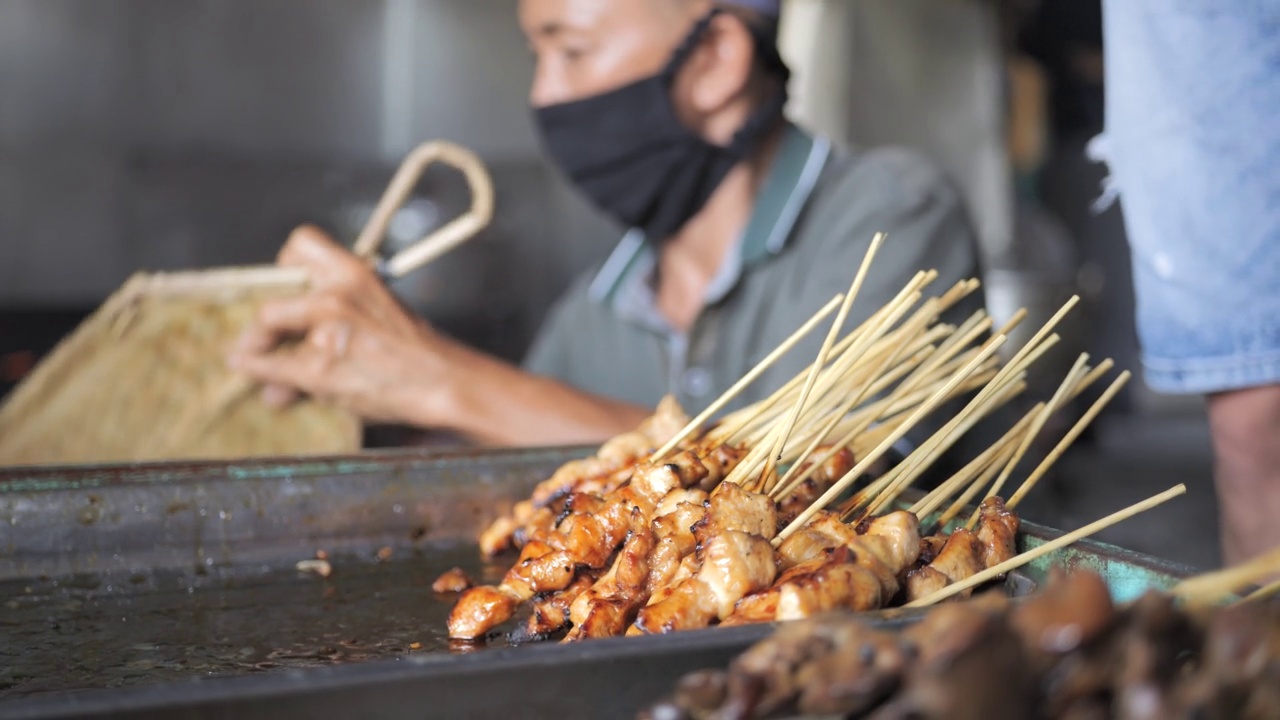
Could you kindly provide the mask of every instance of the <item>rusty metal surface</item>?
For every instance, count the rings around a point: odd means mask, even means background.
[[[585,448],[471,452],[384,452],[353,457],[220,463],[0,470],[0,700],[0,716],[23,711],[43,717],[75,698],[109,709],[128,699],[129,715],[152,703],[179,703],[172,684],[212,675],[237,685],[205,695],[248,712],[238,694],[263,685],[312,702],[323,680],[401,676],[407,697],[462,673],[514,662],[536,678],[549,660],[573,664],[592,657],[624,674],[667,684],[696,657],[688,643],[725,658],[769,631],[765,626],[727,635],[720,629],[685,634],[717,636],[716,640],[647,639],[639,656],[618,650],[636,639],[582,644],[574,651],[546,644],[451,656],[442,629],[452,598],[434,596],[428,584],[440,572],[458,563],[480,580],[495,580],[506,567],[480,565],[473,539],[479,529],[567,459],[586,453]],[[1035,586],[1055,563],[1082,564],[1101,571],[1121,600],[1148,586],[1166,587],[1187,569],[1112,547],[1088,542],[1038,561],[1010,580],[1009,591],[1020,594]],[[313,556],[317,548],[329,552],[335,573],[326,579],[296,573],[294,562]],[[1020,544],[1031,547],[1058,533],[1026,523]],[[900,610],[880,614],[882,622],[904,617]],[[375,558],[384,546],[392,552],[386,563]]]

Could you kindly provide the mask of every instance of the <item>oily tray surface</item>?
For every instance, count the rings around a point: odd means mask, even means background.
[[[376,559],[377,550],[329,556],[333,574],[326,578],[294,568],[298,558],[280,558],[278,562],[200,576],[184,572],[164,571],[116,576],[84,575],[1,582],[0,591],[6,605],[0,616],[0,699],[50,692],[116,687],[193,677],[245,674],[401,657],[413,653],[446,653],[451,650],[444,623],[455,596],[433,593],[431,583],[440,572],[461,565],[476,581],[493,581],[502,568],[480,564],[476,547],[456,544],[401,549],[384,562]],[[463,652],[480,646],[454,646]]]

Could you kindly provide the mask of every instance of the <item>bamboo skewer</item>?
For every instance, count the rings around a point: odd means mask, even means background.
[[[1180,484],[1168,490],[1037,547],[950,585],[926,597],[907,603],[904,607],[910,608],[930,606],[971,588],[975,587],[1022,566],[1042,556],[1072,544],[1159,505],[1186,492],[1185,485]]]
[[[1124,370],[1077,422],[1029,476],[1011,497],[1007,505],[1012,510],[1019,503],[1088,426],[1127,382],[1132,374]],[[1085,378],[1087,382],[1092,373]]]
[[[902,343],[901,329],[885,337],[880,337],[885,329],[898,321],[901,317],[919,298],[919,292],[912,292],[895,307],[891,308],[892,312],[882,317],[878,325],[867,328],[857,342],[850,344],[825,372],[819,381],[819,398],[827,398],[826,402],[839,401],[839,395],[855,391],[869,382],[874,382],[874,377],[867,374],[877,367],[877,361],[887,353],[895,352]],[[778,420],[780,412],[776,405],[791,401],[797,391],[793,388],[780,403],[774,403],[773,411],[759,414],[737,432],[736,437],[746,440],[759,436],[762,430]],[[910,351],[928,346],[933,338],[944,331],[936,329],[907,343]],[[800,422],[807,423],[830,408],[830,403],[806,414]]]
[[[1043,407],[1043,403],[1039,403],[1025,415],[999,439],[936,489],[909,509],[922,518],[930,513],[922,511],[934,500],[935,494],[946,493],[948,484],[963,486],[984,470],[1010,445],[1024,432],[1038,410]]]
[[[994,411],[1025,390],[1025,383],[1019,380],[1008,384],[1000,391],[989,398],[985,404],[973,409],[966,407],[925,443],[912,454],[919,457],[910,457],[899,465],[897,477],[870,505],[868,513],[875,514],[883,511],[903,492],[946,451],[975,425]]]
[[[1000,466],[1011,458],[1013,450],[1011,446],[1002,461],[994,469],[988,468],[985,479],[980,483],[975,482],[945,511],[938,521],[938,526],[944,526],[967,507],[980,488],[992,479]],[[1016,435],[1025,431],[1027,425],[1045,408],[1045,403],[1039,403],[1028,411],[1018,423],[971,465],[990,459],[997,446],[1006,446],[1013,442]],[[1084,392],[1112,367],[1113,361],[1107,358],[1074,386],[1068,399],[1073,399]],[[1028,480],[1030,484],[1025,483],[1007,504],[1011,509],[1016,506],[1018,501],[1034,486],[1034,479],[1038,479],[1043,470],[1038,468]],[[967,466],[962,472],[977,472],[978,469]],[[931,510],[917,514],[922,518],[928,515]]]
[[[863,383],[859,389],[849,394],[832,414],[831,418],[787,472],[785,476],[778,481],[777,487],[788,488],[796,475],[800,473],[804,462],[821,443],[826,440],[830,433],[843,417],[873,392],[874,383]],[[928,304],[899,331],[909,338],[918,335],[924,324],[933,319],[933,305]],[[901,353],[910,349],[912,345],[900,342],[891,344],[891,350],[875,368],[871,374],[875,377],[882,376],[898,359]],[[765,489],[771,492],[776,488],[771,486]],[[887,317],[886,324],[891,321]]]
[[[1238,590],[1280,573],[1280,547],[1236,566],[1190,578],[1179,583],[1170,592],[1192,607],[1201,607],[1217,604]]]
[[[827,335],[811,368],[797,401],[794,405],[762,474],[762,484],[767,486],[781,456],[783,448],[807,401],[820,372],[827,362],[828,355],[838,336],[864,281],[876,254],[886,237],[884,233],[876,233],[868,249]]]
[[[869,502],[868,513],[875,514],[885,509],[892,502],[948,449],[982,419],[1025,389],[1025,382],[1012,382],[983,402],[972,401],[923,443],[895,468],[893,481],[887,484],[884,490]]]
[[[1019,371],[1033,362],[1030,358],[1036,351],[1037,347],[1057,337],[1056,335],[1049,336],[1053,329],[1061,320],[1079,301],[1079,296],[1073,295],[1014,355],[1006,364],[1002,371],[1002,375],[1011,375]],[[999,382],[993,382],[992,388],[999,386]],[[1002,382],[1004,377],[998,375],[998,380]],[[1041,348],[1039,353],[1043,353],[1045,348]]]
[[[1008,462],[1016,450],[1016,446],[1011,442],[1004,446],[995,458],[978,474],[977,478],[964,489],[945,513],[938,518],[937,528],[944,528],[957,515],[964,510],[976,495],[991,482],[1004,463]],[[936,504],[917,516],[922,518],[926,517],[936,508]]]
[[[660,461],[734,398],[805,337],[838,307],[843,299],[844,295],[836,295],[822,308],[725,392],[650,457],[650,462],[655,463]]]
[[[1265,599],[1280,592],[1280,579],[1257,589],[1246,596],[1243,600],[1245,602],[1250,602]]]
[[[907,412],[925,401],[947,383],[947,379],[973,358],[962,358],[955,361],[960,364],[953,369],[949,365],[939,369],[935,375],[938,379],[926,387],[901,397],[902,386],[897,387],[888,397],[869,406],[856,415],[862,418],[860,422],[855,423],[832,443],[830,448],[791,481],[790,486],[779,493],[778,497],[784,497],[806,480],[824,463],[839,452],[841,448],[849,445],[879,418],[892,416]],[[956,396],[981,388],[993,379],[995,371],[987,369],[980,365],[975,376],[958,386],[944,402],[950,401]]]
[[[1003,486],[1042,430],[1051,416],[1066,402],[1078,380],[1083,378],[1087,371],[1088,354],[1082,353],[1077,359],[1049,401],[1035,418],[1029,431],[1025,434],[1013,456],[1005,466],[987,494],[988,497],[998,495]],[[973,530],[979,518],[979,511],[975,510],[967,525],[968,530]]]
[[[815,514],[843,492],[853,482],[859,477],[914,425],[926,415],[938,407],[949,395],[951,391],[973,373],[979,365],[998,350],[1005,340],[1005,336],[998,336],[989,343],[985,350],[973,359],[969,364],[950,379],[947,384],[922,405],[900,426],[838,481],[804,511],[772,541],[775,547],[809,521]]]
[[[729,442],[739,440],[747,428],[758,427],[777,410],[776,405],[791,398],[804,381],[807,370],[798,374],[767,398],[752,406],[730,413],[708,434],[719,442]],[[833,356],[844,356],[852,345],[881,322],[886,315],[904,299],[932,282],[936,277],[936,271],[922,272],[917,273],[896,297],[839,341],[832,351]],[[960,281],[938,299],[937,313],[942,313],[981,286],[979,281],[972,280]]]

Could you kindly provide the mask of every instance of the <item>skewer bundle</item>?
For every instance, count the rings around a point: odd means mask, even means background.
[[[677,431],[671,421],[680,414],[668,400],[642,428],[605,444],[598,455],[565,468],[481,536],[487,553],[517,545],[521,555],[499,585],[474,588],[460,596],[448,622],[451,638],[480,639],[511,618],[523,604],[533,608],[521,635],[541,639],[569,629],[566,640],[665,632],[702,627],[800,618],[833,609],[869,610],[904,603],[920,607],[962,594],[1035,558],[1185,492],[1181,486],[1021,556],[1016,554],[1017,505],[1129,377],[1122,373],[1045,459],[1021,481],[1005,503],[1001,494],[1047,421],[1111,370],[1110,360],[1093,366],[1081,355],[1050,400],[1033,407],[994,444],[910,507],[900,507],[899,498],[969,431],[1026,390],[1028,370],[1058,342],[1052,330],[1076,302],[1074,298],[1003,364],[997,353],[1022,314],[988,336],[994,323],[980,310],[956,327],[940,321],[943,314],[979,286],[971,279],[928,298],[924,292],[937,273],[918,272],[894,299],[846,334],[842,326],[883,236],[878,236],[847,293],[837,296],[715,403]],[[814,363],[766,399],[708,424],[712,417],[764,369],[832,314],[836,314]],[[886,470],[891,448],[932,416],[937,429]],[[976,499],[982,501],[967,523],[947,532]],[[949,418],[933,416],[964,400]]]
[[[1280,717],[1280,603],[1262,601],[1261,594],[1223,606],[1233,591],[1280,571],[1280,550],[1239,568],[1187,580],[1167,593],[1152,590],[1128,605],[1116,607],[1104,580],[1093,572],[1056,573],[1042,590],[1016,605],[1001,593],[989,593],[971,602],[942,605],[928,612],[917,624],[901,632],[877,629],[844,612],[788,624],[732,661],[727,669],[691,672],[678,682],[673,696],[641,713],[642,719],[759,718],[800,715],[883,718],[1259,718]]]

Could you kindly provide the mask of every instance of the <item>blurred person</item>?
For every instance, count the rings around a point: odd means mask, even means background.
[[[1133,0],[1105,0],[1104,9],[1106,128],[1103,146],[1121,200],[1133,255],[1138,324],[1147,383],[1160,392],[1205,394],[1214,451],[1224,560],[1232,565],[1280,544],[1280,168],[1280,3],[1239,0],[1186,0],[1174,3]]]
[[[780,0],[520,0],[519,19],[537,63],[529,102],[546,151],[577,189],[629,230],[608,260],[575,283],[555,305],[520,369],[443,336],[400,305],[369,268],[312,226],[293,232],[279,262],[309,269],[315,290],[306,296],[267,304],[233,356],[231,364],[263,383],[269,402],[287,403],[300,392],[334,400],[369,420],[441,429],[493,444],[550,444],[600,440],[636,425],[667,392],[691,410],[704,407],[851,281],[876,231],[889,233],[855,306],[848,328],[889,300],[918,269],[937,268],[941,289],[977,273],[975,240],[957,192],[933,165],[904,149],[844,150],[789,123],[783,115],[788,72],[775,47]],[[737,406],[761,398],[811,362],[823,335],[817,331],[738,399]],[[306,338],[293,349],[279,350],[282,340]]]

